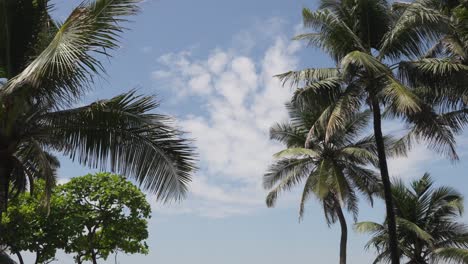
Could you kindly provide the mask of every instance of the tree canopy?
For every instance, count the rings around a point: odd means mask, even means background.
[[[44,204],[44,197],[45,193],[41,187],[34,194],[24,193],[13,199],[10,204],[0,226],[1,236],[0,243],[7,246],[10,252],[21,256],[22,250],[36,253],[36,263],[46,263],[54,258],[56,251],[60,249],[75,255],[75,260],[79,263],[88,260],[96,264],[98,259],[105,259],[111,254],[117,252],[146,254],[149,250],[145,242],[148,236],[147,221],[150,217],[151,209],[145,195],[134,185],[121,176],[108,173],[97,173],[74,178],[67,183],[56,188],[52,194],[49,209]],[[38,186],[42,187],[45,181],[37,181]]]

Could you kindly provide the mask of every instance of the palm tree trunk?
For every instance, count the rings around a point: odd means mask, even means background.
[[[336,199],[336,203],[335,210],[339,220],[341,229],[340,250],[340,257],[339,264],[346,264],[347,254],[347,237],[348,233],[346,220],[343,213],[342,209],[338,201]]]
[[[386,205],[386,209],[388,228],[389,238],[389,242],[391,257],[392,264],[399,264],[400,260],[399,257],[397,236],[396,229],[395,213],[394,208],[394,204],[392,195],[391,190],[391,185],[385,151],[385,146],[382,131],[381,109],[378,100],[375,96],[372,96],[371,101],[372,104],[374,133],[377,149],[378,154],[381,177],[383,185],[385,203]]]

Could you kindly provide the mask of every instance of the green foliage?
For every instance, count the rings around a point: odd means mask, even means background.
[[[111,254],[118,251],[128,253],[148,253],[148,247],[145,241],[148,237],[147,220],[150,216],[151,209],[144,195],[135,185],[118,175],[107,173],[96,173],[74,178],[69,182],[56,188],[52,195],[50,202],[50,208],[44,207],[44,181],[37,181],[38,191],[33,194],[23,193],[11,200],[8,210],[2,219],[0,244],[6,245],[11,252],[29,251],[36,253],[37,263],[45,263],[54,258],[57,249],[61,249],[74,254],[77,261],[105,259]]]
[[[51,198],[50,204],[50,208],[44,207],[44,181],[37,181],[38,190],[34,193],[23,193],[11,200],[7,211],[2,219],[0,230],[2,235],[0,238],[0,244],[7,246],[11,252],[29,251],[36,253],[36,263],[43,263],[53,258],[57,249],[63,248],[67,245],[68,239],[76,230],[73,222],[70,222],[69,213],[65,210],[66,206],[64,199],[54,192]]]
[[[69,182],[60,187],[59,194],[67,205],[65,209],[69,214],[74,226],[82,227],[80,231],[71,236],[65,249],[66,253],[76,253],[76,259],[85,260],[95,260],[99,258],[105,259],[112,253],[118,251],[129,253],[148,253],[148,247],[144,241],[148,237],[147,226],[147,220],[150,216],[151,210],[144,194],[135,186],[120,176],[107,173],[96,173],[74,178]]]
[[[398,238],[401,257],[407,258],[412,263],[436,263],[440,260],[449,261],[456,263],[466,263],[468,242],[468,226],[459,222],[463,209],[463,197],[455,190],[449,187],[434,187],[430,175],[426,174],[419,179],[412,182],[411,187],[407,187],[400,181],[395,183],[392,190],[397,214],[397,222]],[[388,236],[387,228],[383,225],[371,222],[362,222],[357,224],[355,229],[359,232],[369,233],[373,236],[366,247],[373,247],[379,252],[375,262],[389,261],[389,248],[386,240]]]

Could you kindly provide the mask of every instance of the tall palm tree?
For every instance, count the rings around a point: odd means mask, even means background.
[[[374,136],[377,149],[380,171],[384,192],[389,232],[389,240],[393,264],[399,263],[395,219],[392,197],[390,189],[391,185],[382,130],[382,109],[386,107],[385,114],[389,117],[399,117],[411,124],[409,133],[401,142],[409,146],[413,140],[428,139],[430,146],[456,160],[454,135],[458,129],[451,126],[466,123],[463,116],[442,116],[428,103],[429,97],[419,98],[420,88],[424,91],[431,90],[422,84],[411,82],[412,70],[426,74],[441,83],[450,79],[451,74],[468,72],[467,67],[460,63],[441,59],[423,59],[429,48],[427,44],[439,40],[447,31],[449,24],[447,17],[436,10],[416,2],[403,8],[394,9],[384,0],[321,0],[319,9],[315,12],[305,8],[303,12],[304,25],[313,29],[313,33],[299,35],[295,39],[304,40],[328,53],[335,63],[336,67],[326,68],[313,68],[297,71],[293,71],[278,75],[280,79],[298,87],[294,100],[301,101],[304,95],[312,93],[319,95],[316,101],[332,99],[317,123],[325,124],[325,141],[330,140],[334,134],[345,126],[347,118],[366,107],[372,111]],[[309,135],[313,135],[315,124],[310,129]],[[310,145],[307,139],[305,146]]]
[[[395,203],[400,257],[407,259],[407,264],[422,264],[437,263],[441,260],[453,261],[457,263],[467,263],[468,257],[468,226],[458,222],[463,210],[463,198],[460,193],[452,188],[444,186],[436,188],[430,176],[426,173],[423,177],[412,182],[408,189],[401,180],[392,185],[392,192]],[[375,247],[379,253],[373,263],[390,262],[389,245],[387,239],[389,230],[384,225],[373,222],[362,222],[356,224],[356,229],[361,232],[371,233],[373,236],[366,247]]]
[[[8,198],[11,194],[9,185],[20,191],[33,184],[33,179],[40,176],[46,178],[46,186],[49,192],[54,183],[54,160],[50,153],[61,153],[82,164],[93,168],[108,169],[133,178],[144,188],[153,192],[160,200],[177,199],[184,195],[194,167],[194,156],[191,144],[173,124],[169,117],[153,113],[158,104],[154,96],[143,96],[131,91],[106,100],[98,101],[82,107],[73,108],[74,104],[80,101],[85,92],[92,88],[93,78],[105,72],[99,60],[109,56],[109,51],[118,47],[119,34],[123,31],[121,24],[129,16],[137,13],[139,0],[104,0],[86,1],[74,9],[68,18],[62,23],[54,22],[49,15],[50,3],[46,0],[30,0],[18,1],[0,0],[0,35],[2,40],[0,44],[0,77],[1,81],[0,96],[0,214],[6,210]]]
[[[319,112],[307,105],[303,108],[289,104],[291,122],[274,125],[270,131],[271,138],[284,144],[287,148],[274,155],[279,159],[268,170],[264,177],[264,187],[270,191],[266,200],[268,207],[273,207],[280,192],[289,190],[305,181],[301,199],[299,215],[303,218],[305,202],[312,196],[316,196],[322,204],[327,222],[330,225],[338,220],[341,227],[340,254],[340,264],[346,264],[347,234],[347,225],[343,210],[343,206],[356,217],[358,212],[358,204],[357,192],[364,193],[372,202],[372,194],[379,183],[378,176],[365,165],[374,164],[378,161],[373,137],[366,137],[356,140],[366,125],[370,116],[370,112],[358,113],[347,120],[345,128],[336,133],[330,140],[326,141],[324,127],[316,127],[316,131],[309,140],[309,148],[304,148],[310,125],[314,124]]]

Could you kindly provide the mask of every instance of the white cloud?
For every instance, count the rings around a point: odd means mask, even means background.
[[[180,125],[195,138],[201,161],[201,170],[190,187],[191,192],[189,200],[178,206],[164,207],[157,207],[156,211],[171,213],[192,213],[209,217],[223,217],[248,213],[264,206],[265,193],[261,185],[263,173],[272,159],[272,154],[279,150],[280,146],[269,140],[268,133],[269,127],[275,122],[285,119],[287,115],[284,104],[291,96],[291,90],[283,87],[273,75],[297,68],[296,53],[300,47],[295,43],[291,43],[286,35],[280,32],[280,21],[273,19],[268,21],[262,27],[256,26],[253,32],[242,32],[252,38],[257,35],[257,29],[274,28],[276,33],[267,36],[272,45],[261,50],[260,57],[245,53],[245,47],[236,46],[229,49],[215,49],[204,59],[195,59],[189,51],[185,51],[163,55],[157,60],[162,68],[152,73],[152,77],[155,81],[164,82],[170,87],[177,87],[175,92],[179,95],[179,102],[188,102],[196,95],[203,101],[205,114],[187,116],[180,121]]]
[[[391,176],[394,177],[406,179],[412,179],[420,177],[425,173],[430,164],[442,159],[444,158],[432,151],[422,144],[418,144],[409,152],[407,157],[401,157],[390,159],[388,161],[389,171]]]

